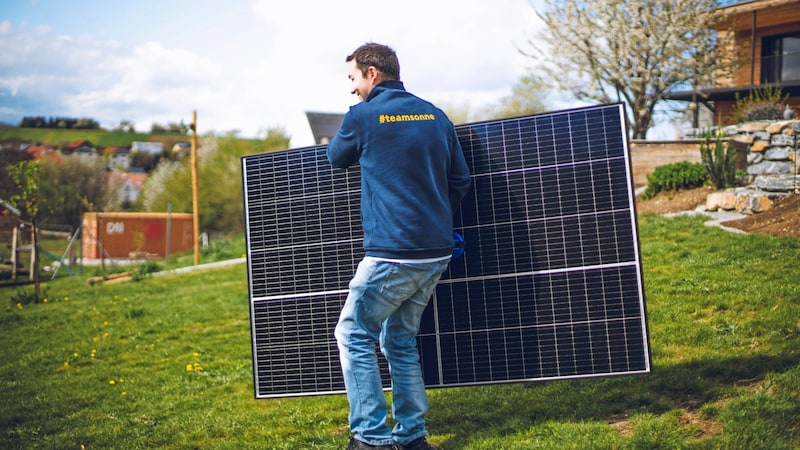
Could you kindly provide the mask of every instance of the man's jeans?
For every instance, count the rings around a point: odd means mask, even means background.
[[[416,343],[421,316],[433,293],[441,275],[447,267],[448,261],[416,264],[403,264],[381,261],[366,256],[359,264],[356,273],[349,285],[349,293],[335,330],[350,408],[350,430],[357,438],[371,445],[390,445],[394,440],[404,444],[426,435],[425,418],[428,406]],[[392,411],[396,424],[390,433],[387,423],[387,402],[383,392],[375,348],[375,342],[380,342],[381,350],[389,363],[392,385]]]

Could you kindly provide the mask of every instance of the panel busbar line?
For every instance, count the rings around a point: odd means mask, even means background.
[[[623,104],[611,104],[460,126],[456,127],[474,183],[455,216],[455,230],[464,237],[464,254],[450,263],[422,319],[418,341],[425,382],[428,388],[649,373],[650,363],[642,274]],[[333,330],[347,295],[347,285],[363,255],[360,207],[360,177],[358,168],[333,169],[328,162],[324,145],[242,157],[255,395],[260,398],[342,393],[344,387]],[[385,388],[390,387],[387,362],[379,357]]]

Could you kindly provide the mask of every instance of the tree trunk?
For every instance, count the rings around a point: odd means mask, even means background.
[[[32,261],[31,268],[34,285],[34,289],[35,301],[36,303],[40,302],[40,285],[39,262],[38,237],[38,227],[35,219],[31,221],[32,235],[32,244],[31,255]]]

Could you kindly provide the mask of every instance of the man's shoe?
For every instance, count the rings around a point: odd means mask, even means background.
[[[353,437],[352,437],[346,449],[347,450],[394,450],[394,445],[376,446],[370,445]]]
[[[395,445],[395,450],[437,450],[437,448],[428,443],[425,437],[421,437],[411,442],[404,445],[397,443]]]

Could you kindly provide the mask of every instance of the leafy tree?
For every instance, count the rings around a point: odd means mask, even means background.
[[[480,119],[475,118],[470,112],[470,106],[468,102],[458,103],[439,102],[438,104],[453,123],[457,125]]]
[[[150,133],[153,134],[174,134],[187,135],[190,130],[190,125],[186,124],[181,120],[181,123],[170,122],[165,125],[158,123],[152,123]]]
[[[81,226],[83,213],[89,211],[106,211],[114,208],[115,202],[114,191],[110,188],[103,158],[79,158],[69,157],[61,161],[47,160],[42,163],[42,179],[40,189],[41,204],[40,209],[40,221],[49,223],[67,224],[76,229]]]
[[[111,130],[115,131],[121,131],[125,132],[134,133],[136,132],[135,128],[135,124],[133,121],[129,120],[123,120],[119,122],[120,123]]]
[[[513,85],[511,94],[481,108],[471,109],[469,102],[455,103],[440,102],[440,105],[454,124],[463,124],[469,122],[507,118],[539,113],[546,111],[547,107],[545,100],[547,89],[544,82],[536,74],[530,74],[522,77]]]
[[[9,167],[23,161],[28,161],[33,159],[32,156],[25,152],[13,147],[11,148],[4,148],[0,149],[0,199],[7,199],[16,192],[18,188],[11,177],[8,171]]]
[[[142,168],[145,172],[149,172],[154,169],[162,158],[162,155],[141,151],[132,151],[129,155],[129,162],[131,167],[137,167]]]
[[[244,231],[241,164],[241,157],[246,155],[288,148],[289,138],[282,128],[269,129],[263,141],[253,141],[237,138],[234,133],[219,137],[211,135],[203,138],[198,149],[198,194],[200,217],[200,226],[203,231],[230,234],[239,233]],[[141,195],[141,207],[144,211],[165,212],[170,204],[174,212],[192,212],[191,172],[190,157],[176,162],[163,160],[150,175]]]
[[[167,124],[167,129],[169,133],[185,135],[189,134],[190,127],[187,123],[186,125],[181,119],[180,123],[171,122]]]
[[[16,164],[7,167],[8,173],[16,186],[16,192],[9,197],[8,202],[13,206],[20,210],[22,220],[26,222],[31,226],[32,246],[32,266],[31,270],[35,287],[34,294],[36,303],[41,298],[40,293],[38,234],[38,226],[41,161],[22,161]]]
[[[547,111],[547,106],[544,99],[546,90],[545,84],[541,78],[533,74],[529,74],[521,78],[512,88],[512,94],[501,99],[497,103],[486,108],[483,113],[483,120],[499,119],[541,113]]]
[[[683,90],[712,85],[715,78],[730,75],[735,62],[717,52],[717,48],[725,48],[727,37],[717,35],[714,26],[721,18],[717,0],[545,0],[545,10],[537,13],[546,26],[536,40],[529,41],[534,50],[529,56],[545,59],[541,68],[553,82],[582,101],[605,103],[624,101],[627,105],[628,120],[633,138],[643,139],[651,125],[656,106],[672,89]]]

